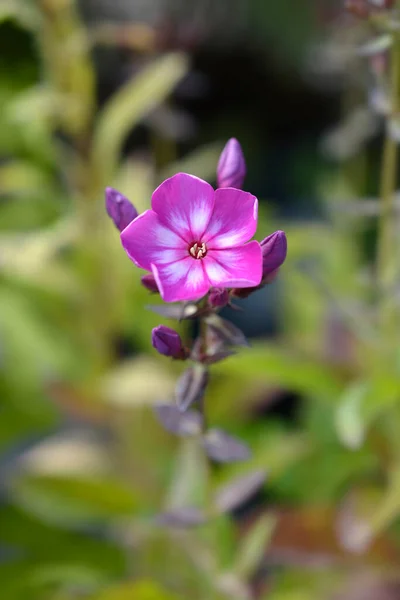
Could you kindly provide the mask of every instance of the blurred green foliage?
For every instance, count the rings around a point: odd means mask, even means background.
[[[304,600],[329,597],[351,573],[363,568],[390,574],[399,560],[400,468],[400,387],[398,327],[384,337],[375,325],[375,286],[367,274],[358,239],[366,226],[363,218],[352,219],[342,211],[332,189],[355,202],[357,193],[345,172],[321,178],[321,195],[328,218],[323,223],[271,223],[271,216],[261,213],[259,238],[282,226],[289,240],[289,256],[280,274],[282,335],[275,342],[260,340],[239,355],[216,365],[207,399],[210,421],[241,435],[252,447],[251,461],[210,471],[194,441],[178,441],[160,427],[153,416],[152,403],[170,397],[181,368],[150,351],[150,332],[160,318],[144,308],[150,298],[120,247],[118,236],[105,215],[103,189],[114,185],[142,210],[148,206],[152,190],[162,178],[181,169],[213,181],[220,145],[202,147],[157,169],[153,160],[134,155],[121,158],[125,138],[156,107],[165,103],[190,68],[189,57],[179,52],[145,55],[141,70],[99,108],[96,103],[91,40],[70,0],[10,0],[1,6],[0,113],[0,393],[1,502],[0,507],[0,581],[3,600],[156,600],[250,598],[250,591],[273,600]],[[267,501],[240,527],[227,514],[217,514],[202,527],[185,529],[162,528],[154,523],[156,513],[194,503],[201,508],[210,492],[253,469],[268,470]],[[273,404],[280,389],[299,396],[300,408],[292,423],[277,417],[257,419],[257,408]],[[116,341],[123,338],[133,350],[129,357],[121,357]],[[288,17],[276,8],[276,18],[284,29]],[[291,18],[295,46],[299,29]],[[260,564],[269,569],[267,577],[260,576]]]

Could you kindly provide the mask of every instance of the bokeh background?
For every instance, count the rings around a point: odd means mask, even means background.
[[[354,52],[356,45],[373,37],[374,32],[345,12],[340,0],[79,0],[3,0],[0,9],[0,590],[3,600],[224,600],[399,599],[400,485],[400,379],[395,329],[377,339],[374,323],[375,290],[371,262],[374,256],[384,112],[375,95],[384,91],[384,56],[379,55],[380,66]],[[182,366],[156,354],[150,343],[150,330],[164,320],[144,307],[157,301],[141,286],[139,274],[122,250],[117,232],[104,210],[104,187],[114,186],[131,199],[140,212],[148,207],[153,189],[166,177],[183,170],[215,183],[216,163],[226,140],[233,136],[240,139],[249,169],[245,187],[260,199],[259,240],[279,228],[287,232],[289,253],[276,281],[240,303],[244,312],[223,311],[251,338],[251,347],[214,367],[206,404],[210,422],[245,440],[253,452],[249,462],[205,467],[197,445],[164,431],[154,414],[153,403],[170,400]],[[204,504],[204,495],[257,468],[268,471],[266,485],[199,527],[162,527],[155,517],[165,509]],[[196,326],[185,321],[179,331],[190,340]]]

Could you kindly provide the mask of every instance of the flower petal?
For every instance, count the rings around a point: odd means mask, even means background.
[[[194,176],[183,173],[179,173],[164,181],[154,192],[152,196],[152,208],[158,215],[163,224],[177,233],[188,243],[200,240],[208,224],[214,208],[214,190],[208,183]]]
[[[187,246],[177,234],[166,227],[161,223],[156,213],[151,210],[147,210],[131,222],[121,233],[121,241],[123,246],[129,257],[137,266],[147,270],[151,270],[151,263],[160,264],[169,263],[183,258],[187,256]]]
[[[162,299],[167,302],[197,300],[206,294],[211,286],[203,267],[203,260],[196,260],[190,257],[181,260],[167,264],[159,265],[152,265],[152,271],[156,280]]]
[[[260,284],[262,275],[262,253],[260,245],[257,241],[252,241],[244,245],[234,248],[219,250],[209,250],[206,257],[203,261],[205,270],[212,286],[223,287],[233,287],[240,288],[256,286]]]
[[[258,202],[256,197],[247,192],[232,188],[216,189],[215,196],[215,207],[205,234],[203,240],[207,245],[209,249],[229,248],[243,244],[254,236],[257,226]]]

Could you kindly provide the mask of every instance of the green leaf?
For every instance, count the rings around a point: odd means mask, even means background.
[[[11,485],[11,492],[14,499],[17,503],[31,513],[39,516],[44,522],[55,523],[82,523],[132,515],[137,505],[135,497],[130,489],[120,481],[107,478],[90,478],[51,476],[24,476],[15,479]]]
[[[172,91],[177,83],[184,77],[188,70],[188,62],[183,54],[172,53],[158,59],[145,68],[135,77],[126,83],[110,100],[103,109],[98,118],[94,134],[91,160],[94,173],[99,180],[99,188],[103,188],[112,180],[119,158],[123,142],[129,133],[152,109],[165,100]]]
[[[275,516],[266,514],[259,518],[250,528],[241,544],[235,563],[234,571],[236,575],[244,580],[248,580],[260,566],[276,524]]]
[[[335,416],[336,426],[339,438],[344,445],[351,449],[356,449],[360,448],[364,441],[365,435],[365,422],[362,415],[362,404],[369,390],[367,383],[363,381],[353,383],[346,389],[341,398]]]
[[[99,592],[86,599],[88,600],[179,600],[178,596],[167,591],[152,581],[138,581],[140,582],[129,583],[125,583],[114,586]]]

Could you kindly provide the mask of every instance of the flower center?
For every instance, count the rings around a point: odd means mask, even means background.
[[[189,253],[193,258],[197,259],[201,259],[205,257],[207,253],[207,249],[205,243],[195,242],[190,245],[189,249]]]

